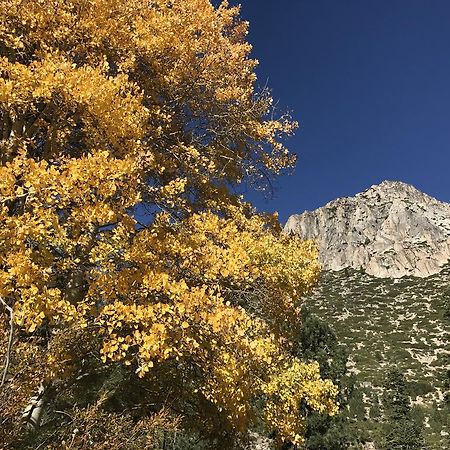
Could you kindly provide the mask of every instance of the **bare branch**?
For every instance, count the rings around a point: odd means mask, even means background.
[[[11,353],[13,341],[14,329],[14,312],[12,308],[4,301],[2,297],[0,297],[0,301],[9,313],[10,317],[10,328],[8,341],[7,352],[6,350],[5,360],[2,378],[1,380],[0,387],[4,385],[6,380],[7,375],[9,368],[11,357]]]
[[[28,192],[25,193],[9,197],[7,197],[0,199],[0,204],[6,203],[6,202],[26,197],[28,194]]]

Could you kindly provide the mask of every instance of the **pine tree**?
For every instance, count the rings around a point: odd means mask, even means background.
[[[311,450],[341,450],[347,448],[358,439],[357,433],[352,428],[346,412],[348,402],[354,392],[353,379],[347,372],[348,351],[339,342],[336,335],[329,324],[311,312],[305,305],[302,309],[302,327],[297,340],[299,356],[307,360],[314,360],[319,363],[322,377],[331,379],[339,388],[338,400],[340,407],[340,412],[336,416],[330,417],[310,410],[308,414],[305,448]]]
[[[426,449],[420,426],[414,420],[411,415],[410,399],[408,387],[403,373],[395,369],[388,373],[384,387],[385,389],[384,406],[386,423],[381,436],[380,442],[382,449],[389,450],[422,450]]]

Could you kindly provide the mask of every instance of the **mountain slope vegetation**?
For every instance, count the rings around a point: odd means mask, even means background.
[[[449,324],[445,316],[450,282],[450,266],[446,266],[440,273],[426,278],[406,277],[399,279],[377,278],[349,268],[338,272],[325,272],[317,289],[308,298],[305,305],[332,326],[340,342],[345,345],[350,354],[348,370],[354,374],[356,391],[350,403],[350,416],[366,434],[366,439],[370,441],[376,440],[379,427],[385,419],[383,412],[383,397],[385,380],[392,368],[404,374],[410,394],[412,413],[421,425],[428,449],[440,450],[448,446],[448,423],[449,411],[445,404],[444,394],[446,389],[445,376],[449,367]]]

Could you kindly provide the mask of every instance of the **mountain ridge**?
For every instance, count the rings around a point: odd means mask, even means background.
[[[325,270],[337,271],[347,268],[362,270],[370,275],[383,278],[400,278],[406,276],[426,277],[438,273],[450,260],[450,204],[438,200],[406,183],[387,180],[351,197],[344,197],[336,199],[313,211],[308,211],[289,217],[284,229],[285,233],[298,235],[303,238],[316,240],[319,248],[319,259]]]

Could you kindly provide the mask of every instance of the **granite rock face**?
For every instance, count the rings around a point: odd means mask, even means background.
[[[398,181],[384,181],[353,197],[337,199],[314,211],[291,216],[284,227],[284,232],[297,234],[306,239],[312,239],[318,242],[320,259],[324,269],[336,271],[349,267],[360,270],[377,277],[398,278],[405,276],[425,277],[439,272],[444,265],[450,261],[450,204],[441,202],[409,185]]]

